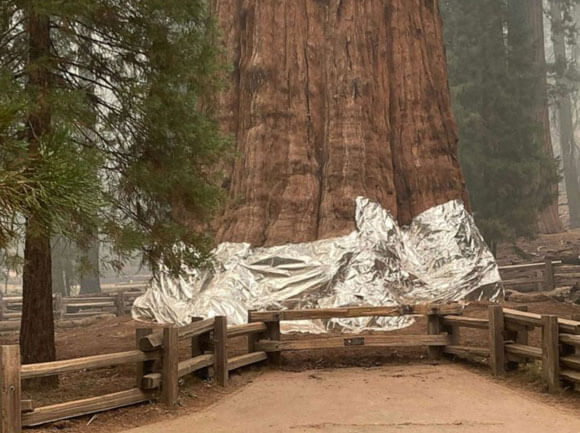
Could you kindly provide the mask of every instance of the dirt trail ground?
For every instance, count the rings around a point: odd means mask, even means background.
[[[124,433],[276,433],[280,432],[303,433],[382,433],[397,432],[416,433],[479,432],[542,433],[550,431],[560,433],[577,433],[580,429],[580,416],[545,403],[531,394],[513,390],[489,377],[479,375],[459,365],[443,364],[439,365],[416,365],[307,371],[297,373],[274,371],[268,371],[233,395],[199,412],[176,419],[131,430]]]

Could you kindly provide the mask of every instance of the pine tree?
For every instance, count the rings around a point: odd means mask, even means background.
[[[10,115],[0,140],[14,143],[10,153],[2,152],[0,180],[5,173],[18,173],[34,187],[33,192],[16,211],[25,218],[24,232],[25,244],[23,279],[24,298],[21,338],[24,363],[54,360],[55,356],[52,307],[50,239],[54,233],[87,242],[98,233],[109,241],[121,260],[139,248],[152,264],[162,259],[172,269],[178,273],[182,259],[193,266],[202,263],[208,256],[211,239],[198,229],[220,201],[219,177],[214,167],[223,156],[227,143],[219,132],[213,117],[212,96],[221,86],[223,72],[214,24],[205,1],[155,0],[148,1],[88,0],[5,0],[0,6],[0,93],[0,113],[7,111]],[[184,250],[172,248],[180,242],[193,248]]]
[[[486,239],[494,250],[498,242],[536,234],[539,214],[553,202],[555,196],[553,186],[558,181],[556,160],[545,152],[541,122],[531,108],[537,106],[538,93],[535,87],[541,72],[534,68],[529,49],[521,49],[521,35],[517,27],[510,28],[508,3],[504,0],[445,0],[442,4],[453,104],[459,128],[460,144],[460,155],[476,220]],[[527,41],[533,40],[529,34]]]

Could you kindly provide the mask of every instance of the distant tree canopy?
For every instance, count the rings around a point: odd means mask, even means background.
[[[556,199],[554,186],[559,180],[557,162],[544,146],[545,127],[538,116],[536,107],[546,104],[545,95],[538,91],[545,79],[545,71],[534,58],[534,42],[529,25],[524,25],[527,18],[517,15],[526,13],[519,0],[441,0],[441,6],[444,24],[452,97],[460,134],[460,156],[469,191],[475,218],[484,236],[494,249],[498,242],[536,234],[539,214]]]
[[[109,241],[121,259],[139,249],[153,265],[162,257],[170,268],[178,272],[183,261],[197,266],[207,258],[211,244],[209,237],[199,229],[219,203],[221,195],[219,174],[215,168],[227,150],[227,141],[220,133],[213,116],[212,96],[221,86],[224,70],[216,30],[206,0],[74,0],[2,0],[0,8],[0,244],[21,233],[25,239],[23,278],[24,301],[21,340],[25,362],[54,359],[54,345],[47,336],[52,332],[50,238],[57,233],[88,244],[98,236]],[[186,256],[173,247],[179,243],[192,247]]]

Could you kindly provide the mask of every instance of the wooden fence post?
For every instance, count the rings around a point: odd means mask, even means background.
[[[574,346],[571,352],[574,354],[578,356],[580,356],[580,347],[576,346]],[[572,314],[571,316],[571,320],[576,321],[580,321],[580,314]]]
[[[252,353],[255,352],[255,346],[256,342],[259,338],[257,334],[251,334],[247,336],[248,342],[248,353]],[[256,310],[248,310],[248,314],[247,317],[248,323],[251,323],[252,319],[251,318],[252,312]]]
[[[504,318],[502,305],[490,305],[488,310],[489,318],[489,334],[490,356],[490,365],[493,375],[500,376],[505,373],[505,355],[504,338],[503,334],[504,330]]]
[[[537,282],[536,285],[536,290],[538,291],[542,291],[545,283],[544,279],[542,274],[543,274],[541,270],[536,270],[535,274]]]
[[[192,337],[191,342],[191,352],[192,358],[205,354],[206,352],[210,350],[210,333],[204,333],[204,334],[197,336]],[[208,379],[210,375],[209,372],[209,368],[204,368],[195,372],[195,375],[199,378],[203,380]],[[201,317],[192,317],[192,323],[203,320]]]
[[[546,315],[542,317],[542,375],[549,392],[553,393],[558,392],[560,388],[559,353],[559,334],[558,317],[554,315]]]
[[[529,339],[528,333],[528,329],[525,325],[519,330],[517,331],[515,341],[518,344],[524,345],[528,345]],[[526,312],[529,310],[528,306],[524,305],[520,306],[513,308],[519,311]]]
[[[202,336],[195,336],[191,338],[191,350],[192,358],[201,355],[205,353],[206,348],[202,348],[200,342],[200,337]],[[192,317],[191,322],[194,323],[203,320],[201,317]],[[204,334],[202,335],[206,335],[208,334]]]
[[[172,408],[174,408],[177,404],[179,389],[178,378],[179,358],[179,350],[178,329],[172,326],[164,328],[163,333],[163,355],[162,378],[162,402]]]
[[[270,340],[277,341],[281,340],[280,322],[278,318],[277,320],[265,322],[266,330],[260,337]],[[280,366],[281,362],[281,352],[268,352],[267,354],[268,360],[268,364],[276,366]],[[253,309],[248,312],[248,324],[256,321],[253,316]]]
[[[546,259],[545,262],[544,276],[545,284],[545,290],[553,290],[555,286],[554,287],[554,283],[553,264],[552,259]]]
[[[451,326],[442,326],[442,330],[443,332],[447,332],[449,336],[449,344],[453,346],[461,344],[460,343],[460,339],[461,335],[460,328],[459,326],[449,325]]]
[[[20,348],[16,345],[10,346],[0,346],[0,433],[21,433],[21,379]]]
[[[217,384],[221,386],[227,386],[228,378],[228,369],[227,346],[227,317],[223,316],[217,316],[215,319],[215,325],[213,337],[214,341],[214,371]]]
[[[54,303],[54,308],[57,321],[58,320],[62,320],[64,317],[66,313],[66,306],[63,299],[63,295],[61,293],[57,293],[55,296]]]
[[[437,314],[430,314],[427,316],[428,324],[428,331],[427,329],[429,335],[438,335],[441,333],[442,329],[441,317]],[[428,355],[429,359],[433,360],[437,360],[441,358],[443,352],[443,348],[439,346],[428,346]]]
[[[137,387],[142,388],[143,384],[143,376],[153,372],[153,366],[155,361],[146,361],[137,363],[136,368],[136,383]],[[137,350],[140,350],[140,342],[143,337],[149,335],[153,332],[152,328],[137,328],[136,331],[136,346]]]
[[[121,291],[116,294],[115,299],[116,313],[117,317],[121,317],[124,316],[125,312],[125,295],[123,291]]]
[[[512,325],[509,330],[504,333],[504,339],[511,340],[517,344],[519,344],[527,346],[529,338],[528,337],[528,329],[526,325]],[[529,362],[529,358],[510,355],[508,355],[507,370],[516,370],[522,361],[525,363]],[[524,305],[520,306],[515,306],[513,309],[524,312],[528,312],[528,306]]]
[[[277,320],[272,322],[266,322],[266,330],[265,334],[267,339],[275,341],[279,341],[281,338],[280,322],[281,321]],[[281,365],[281,352],[269,352],[267,356],[268,356],[268,361],[270,365],[277,366]]]

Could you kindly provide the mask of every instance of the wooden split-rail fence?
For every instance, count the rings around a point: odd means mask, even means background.
[[[135,286],[126,290],[121,290],[94,295],[67,297],[57,294],[53,297],[54,315],[55,319],[60,321],[80,319],[102,315],[111,314],[118,316],[122,316],[130,313],[133,304],[136,298],[142,295],[144,291]],[[0,296],[0,332],[5,331],[10,331],[19,329],[22,312],[22,296]]]
[[[525,291],[550,291],[557,287],[570,286],[580,282],[580,264],[565,263],[567,260],[557,260],[547,259],[542,262],[500,266],[499,271],[506,288],[514,288]]]
[[[549,392],[559,392],[563,384],[574,386],[580,383],[580,321],[561,318],[555,315],[543,315],[527,312],[526,306],[516,309],[504,308],[499,305],[490,305],[487,318],[454,317],[448,316],[440,319],[441,325],[449,331],[451,344],[443,348],[444,353],[470,360],[488,360],[493,375],[502,376],[507,370],[514,369],[520,364],[540,361],[542,380]],[[460,328],[472,328],[488,330],[488,346],[478,347],[459,346],[455,344],[459,339]],[[539,330],[541,337],[539,346],[529,345],[529,331]]]
[[[279,364],[281,352],[291,351],[357,347],[426,347],[430,358],[437,359],[445,355],[473,360],[487,360],[494,374],[499,375],[518,364],[541,359],[544,381],[551,392],[559,391],[561,382],[580,382],[580,322],[549,315],[544,316],[494,305],[490,306],[487,318],[464,317],[462,304],[431,304],[388,307],[361,307],[314,310],[250,311],[247,324],[228,327],[226,317],[218,317],[196,321],[184,327],[144,328],[136,330],[136,347],[130,351],[38,364],[21,365],[19,346],[0,346],[0,433],[20,433],[23,426],[36,426],[50,422],[94,413],[158,399],[170,407],[177,406],[179,390],[179,379],[190,374],[212,375],[218,385],[227,387],[229,372],[249,365],[266,362],[275,366]],[[32,400],[22,400],[21,385],[23,380],[66,373],[113,367],[127,364],[137,365],[135,387],[124,391],[37,408]],[[280,321],[362,317],[387,317],[404,315],[427,315],[427,328],[424,334],[412,335],[392,333],[320,336],[305,338],[281,338]],[[470,347],[459,345],[460,328],[473,328],[487,330],[488,344],[483,347]],[[233,357],[228,356],[227,347],[228,339],[247,336],[247,353]],[[528,331],[541,327],[542,339],[541,348],[528,345]],[[192,350],[186,359],[180,359],[179,342],[185,340]]]
[[[23,427],[41,425],[49,422],[81,416],[159,399],[173,408],[178,402],[179,379],[190,374],[211,369],[217,384],[226,387],[229,372],[242,367],[267,360],[267,353],[255,350],[250,343],[248,354],[227,358],[227,339],[246,335],[251,343],[254,335],[266,332],[269,326],[261,322],[229,327],[224,316],[194,322],[184,327],[168,327],[161,329],[141,328],[136,330],[136,348],[128,351],[45,363],[21,365],[19,346],[15,345],[0,346],[0,433],[19,433]],[[36,407],[33,401],[22,399],[21,387],[24,380],[68,373],[114,367],[129,364],[136,365],[136,383],[134,388],[90,398],[40,407]],[[191,357],[179,360],[179,345],[183,340],[191,343]]]

